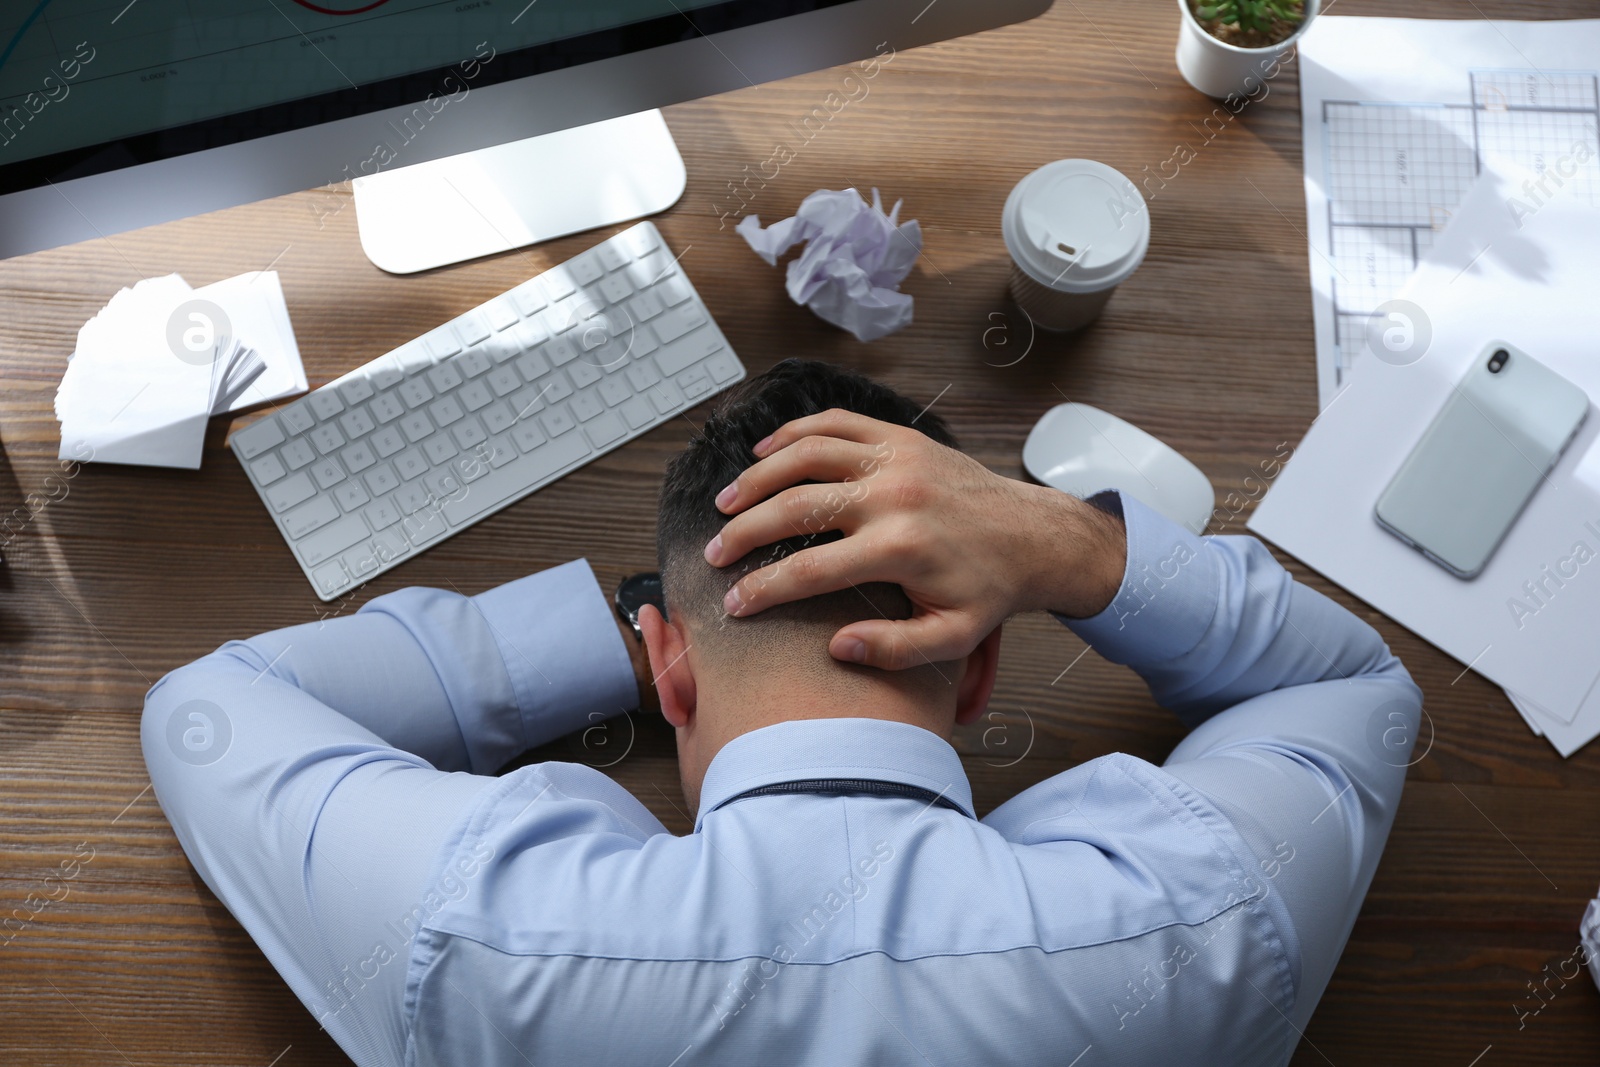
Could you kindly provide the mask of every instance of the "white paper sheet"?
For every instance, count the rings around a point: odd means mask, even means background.
[[[1249,527],[1525,701],[1560,749],[1600,728],[1600,703],[1586,702],[1600,665],[1593,643],[1600,630],[1600,560],[1562,566],[1581,541],[1600,556],[1600,419],[1592,405],[1600,391],[1600,226],[1600,211],[1575,196],[1551,198],[1533,214],[1518,218],[1510,204],[1526,175],[1490,171],[1474,186],[1399,297],[1411,301],[1431,323],[1431,342],[1422,356],[1406,366],[1372,359],[1318,418],[1249,523]],[[1591,414],[1478,579],[1456,579],[1377,526],[1371,514],[1375,501],[1473,359],[1492,340],[1508,340],[1588,391]],[[1558,582],[1549,580],[1547,568],[1576,571]]]
[[[1365,339],[1376,316],[1379,330],[1388,320],[1381,310],[1398,292],[1457,208],[1487,158],[1501,158],[1541,175],[1581,144],[1600,149],[1600,90],[1600,21],[1491,22],[1321,16],[1299,42],[1305,184],[1318,368],[1319,402],[1324,407],[1371,356]],[[1600,205],[1600,162],[1592,154],[1582,180],[1569,183],[1567,191]]]
[[[60,459],[196,469],[200,463],[206,426],[211,415],[306,391],[307,383],[276,273],[256,271],[194,290],[177,274],[144,280],[117,293],[100,312],[79,330],[76,347],[56,394],[55,409],[61,428]]]

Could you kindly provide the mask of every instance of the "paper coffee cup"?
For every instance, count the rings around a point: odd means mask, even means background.
[[[1012,262],[1010,289],[1013,298],[1039,328],[1067,332],[1085,326],[1099,314],[1117,286],[1137,269],[1148,248],[1150,229],[1148,209],[1140,193],[1130,180],[1110,166],[1091,160],[1069,159],[1051,162],[1024,177],[1009,194],[1002,217],[1003,236]]]

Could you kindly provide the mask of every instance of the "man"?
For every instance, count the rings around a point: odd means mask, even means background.
[[[162,679],[147,697],[142,740],[157,793],[195,867],[340,1045],[360,1064],[1278,1064],[1287,1061],[1347,938],[1392,820],[1419,711],[1419,692],[1372,628],[1290,578],[1254,538],[1196,538],[1125,495],[1083,500],[997,476],[955,450],[940,420],[885,388],[822,364],[788,361],[734,391],[667,473],[658,523],[667,615],[646,606],[639,619],[651,665],[636,685],[624,639],[582,560],[470,597],[412,588],[375,599],[355,616],[233,642]],[[1162,768],[1121,754],[1096,759],[1032,787],[978,821],[951,732],[982,714],[994,681],[1002,620],[1038,608],[1053,610],[1106,658],[1131,665],[1192,729]],[[632,796],[592,768],[553,762],[489,777],[518,753],[636,703],[653,676],[661,711],[675,729],[694,833],[675,838]]]

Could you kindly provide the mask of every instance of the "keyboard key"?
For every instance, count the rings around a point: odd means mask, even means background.
[[[606,276],[599,283],[598,287],[602,295],[611,303],[618,303],[626,299],[635,291],[624,274],[618,273]]]
[[[461,499],[467,492],[464,476],[452,468],[444,468],[428,475],[424,480],[430,502],[436,509],[446,502]]]
[[[531,386],[518,391],[509,397],[509,401],[514,420],[522,420],[544,409],[543,389]]]
[[[416,411],[409,414],[401,420],[400,425],[410,443],[415,443],[433,434],[434,428],[424,412]]]
[[[629,301],[627,305],[628,310],[635,320],[640,322],[647,321],[662,312],[664,308],[659,298],[652,292],[647,291],[638,294]]]
[[[430,406],[428,410],[437,426],[441,428],[447,427],[461,418],[464,413],[459,402],[452,396],[446,396]]]
[[[580,360],[571,364],[568,368],[567,373],[574,385],[580,389],[591,385],[602,377],[602,372],[594,365],[584,360]]]
[[[623,380],[617,377],[611,377],[604,380],[599,387],[599,394],[608,406],[615,406],[630,398],[632,394]]]
[[[543,353],[548,356],[551,363],[558,367],[566,364],[577,358],[578,350],[570,337],[562,337],[547,343],[543,348]]]
[[[642,392],[661,380],[661,376],[653,364],[649,362],[631,364],[627,370],[627,377],[636,391]]]
[[[445,534],[447,529],[445,521],[438,508],[430,508],[403,519],[401,527],[414,548],[430,542]]]
[[[520,354],[525,347],[519,341],[515,330],[496,335],[463,356],[468,355],[479,357],[486,367],[506,362]],[[465,366],[462,373],[466,373]]]
[[[275,416],[269,415],[235,434],[231,440],[231,448],[245,460],[253,459],[269,449],[277,446],[285,440],[285,436]]]
[[[304,467],[316,459],[316,453],[305,440],[297,438],[288,442],[280,452],[282,458],[290,470],[298,470]]]
[[[258,485],[264,486],[269,485],[285,475],[286,470],[276,455],[268,454],[250,464],[250,469]]]
[[[475,412],[491,403],[494,397],[486,383],[480,380],[475,380],[470,382],[456,393],[456,398],[465,409],[470,412]]]
[[[428,370],[425,375],[438,394],[445,394],[461,385],[463,378],[453,361],[446,363],[442,363]]]
[[[435,499],[421,478],[402,484],[395,494],[395,501],[403,515],[410,515],[430,506]]]
[[[402,530],[391,523],[385,528],[378,531],[368,544],[381,565],[400,560],[411,553],[411,547]],[[399,517],[396,511],[396,523]]]
[[[681,393],[669,382],[663,382],[651,388],[648,394],[652,404],[660,415],[667,415],[681,409],[684,405]]]
[[[465,346],[474,345],[488,338],[492,332],[488,327],[482,316],[473,311],[465,313],[451,324],[455,332]]]
[[[674,344],[666,347],[656,355],[656,361],[662,373],[667,377],[671,377],[708,356],[725,349],[723,343],[714,330],[702,329]]]
[[[458,446],[464,450],[469,449],[485,440],[488,435],[477,418],[468,416],[453,427],[451,434]]]
[[[726,384],[739,376],[741,369],[737,361],[730,352],[724,351],[719,352],[706,361],[705,367],[715,381],[720,385]]]
[[[320,453],[325,455],[343,446],[347,443],[336,425],[330,423],[316,427],[309,436],[310,440],[314,443]]]
[[[379,359],[385,361],[385,365],[375,366],[370,375],[370,379],[374,388],[378,390],[386,390],[396,385],[405,378],[405,374],[395,365],[391,365],[384,356]]]
[[[479,414],[490,434],[496,434],[508,429],[517,421],[509,404],[504,401],[497,401],[482,410]]]
[[[555,438],[574,428],[575,424],[571,416],[561,406],[549,410],[539,417],[545,431],[551,438]]]
[[[571,295],[576,289],[567,265],[563,264],[555,267],[543,274],[539,280],[547,299],[553,303]]]
[[[436,329],[423,336],[423,340],[430,355],[437,359],[446,358],[461,350],[461,345],[454,332],[447,325]]]
[[[461,374],[467,378],[474,378],[490,369],[494,364],[484,347],[480,346],[458,357],[455,363]],[[490,339],[495,342],[500,339]]]
[[[313,566],[367,539],[371,535],[361,515],[351,514],[329,524],[299,542],[295,546],[306,563]],[[319,502],[326,502],[329,507],[337,511],[330,498],[319,498]]]
[[[343,451],[340,455],[342,461],[347,469],[352,473],[359,473],[374,464],[378,460],[368,442],[359,442]],[[386,429],[385,433],[391,432]]]
[[[349,512],[369,502],[370,497],[356,480],[348,480],[337,486],[334,491],[334,497],[344,511]]]
[[[508,498],[525,494],[530,487],[539,485],[588,456],[592,450],[582,434],[568,434],[524,455],[515,461],[493,470],[485,477],[473,484],[469,493],[459,501],[445,503],[442,509],[443,516],[453,526],[471,521]]]
[[[598,256],[591,252],[585,252],[568,261],[566,267],[572,279],[580,286],[590,285],[602,277],[604,272],[598,260]]]
[[[487,319],[490,326],[497,331],[503,331],[516,324],[519,320],[519,315],[508,299],[502,297],[491,301],[483,307],[482,312]]]
[[[712,383],[703,368],[697,367],[683,373],[675,379],[676,383],[683,391],[685,396],[692,401],[707,395],[712,389]]]
[[[519,347],[524,351],[531,349],[549,339],[550,335],[539,319],[530,319],[525,321],[512,332]]]
[[[659,347],[652,330],[648,325],[640,324],[628,333],[628,339],[630,353],[635,360],[641,359],[656,351]]]
[[[405,407],[395,393],[387,392],[378,395],[373,401],[370,406],[371,411],[380,423],[388,423],[399,417],[405,413]]]
[[[344,405],[335,390],[329,390],[324,388],[311,393],[306,402],[312,411],[319,420],[326,420],[332,418],[344,410]]]
[[[619,409],[630,428],[635,430],[643,428],[653,421],[655,417],[648,402],[642,397],[635,396],[625,401]]]
[[[330,457],[321,460],[312,466],[311,472],[320,488],[327,489],[345,479],[345,471],[336,460]]]
[[[546,403],[554,403],[567,398],[572,392],[572,387],[564,375],[559,372],[554,372],[541,383],[543,397]]]
[[[368,488],[375,497],[391,491],[399,485],[399,479],[390,464],[382,463],[372,470],[366,473],[364,479]]]
[[[274,511],[283,512],[315,495],[316,490],[308,474],[300,473],[278,483],[266,491],[266,496]]]
[[[528,420],[517,424],[510,434],[511,439],[519,450],[525,453],[531,451],[544,443],[546,439],[543,433],[539,429],[535,420]]]
[[[548,302],[537,279],[525,283],[512,290],[510,294],[514,303],[521,315],[525,317],[534,315],[544,308]]]
[[[600,414],[605,410],[605,406],[592,390],[584,390],[574,395],[569,408],[579,421],[587,422]]]
[[[380,458],[387,458],[402,450],[405,446],[405,441],[401,433],[397,428],[392,426],[384,428],[371,436],[369,442]]]
[[[374,394],[374,385],[366,374],[356,374],[348,380],[341,383],[338,388],[346,403],[352,405],[359,403],[368,399]]]
[[[526,381],[532,383],[551,370],[550,364],[542,354],[536,352],[529,352],[516,360],[513,365]]]
[[[661,280],[663,273],[671,264],[670,258],[663,256],[659,251],[641,257],[625,268],[625,272],[636,290],[644,290]]]
[[[470,483],[487,474],[491,468],[488,453],[489,445],[485,442],[458,457],[452,462],[451,467],[464,483]]]
[[[484,448],[491,468],[499,468],[517,458],[518,452],[513,445],[509,434],[500,434],[489,438]]]
[[[605,270],[610,271],[617,270],[633,259],[631,251],[620,242],[613,240],[608,240],[597,248],[595,252]]]
[[[369,543],[365,546],[359,547],[343,554],[340,559],[353,577],[359,578],[377,570],[379,562]]]
[[[587,423],[583,429],[594,447],[599,449],[621,439],[626,434],[626,429],[621,418],[614,412],[604,412]]]
[[[303,433],[315,424],[315,419],[304,403],[300,402],[285,408],[279,413],[279,418],[291,434]]]
[[[385,529],[400,521],[401,515],[391,499],[385,498],[365,508],[363,513],[375,531]]]
[[[439,465],[457,454],[458,450],[451,440],[449,434],[441,432],[427,439],[423,444],[423,450],[432,464]]]
[[[409,408],[415,409],[433,400],[434,396],[426,381],[420,378],[409,378],[396,390]]]
[[[339,423],[349,439],[359,438],[370,432],[375,427],[375,423],[371,415],[363,408],[354,408],[340,418]]]
[[[688,299],[691,294],[691,289],[680,273],[675,272],[658,283],[653,290],[663,303],[670,307],[677,305]]]
[[[427,472],[429,465],[417,448],[411,448],[397,456],[393,462],[394,468],[402,480],[407,480],[418,477]]]
[[[619,234],[612,240],[623,246],[635,257],[643,256],[662,247],[659,234],[653,223],[643,222]]]
[[[313,573],[313,580],[319,590],[326,594],[331,594],[349,584],[350,580],[341,561],[336,560],[317,568]]]
[[[328,524],[339,517],[339,510],[331,497],[325,496],[317,496],[285,513],[283,520],[283,525],[289,536],[297,540]]]
[[[435,356],[432,349],[419,338],[397,348],[389,354],[406,377],[421,371],[432,365],[439,357]]]
[[[697,306],[693,304],[663,312],[652,324],[656,334],[663,344],[670,344],[706,321],[705,313]]]
[[[522,383],[522,378],[513,367],[502,366],[496,368],[488,374],[484,380],[489,386],[496,397],[503,397],[519,388]]]

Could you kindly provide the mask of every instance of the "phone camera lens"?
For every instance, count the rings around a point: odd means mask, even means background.
[[[1500,349],[1493,354],[1488,362],[1488,370],[1492,373],[1498,373],[1503,369],[1509,358],[1509,354],[1505,349]]]

